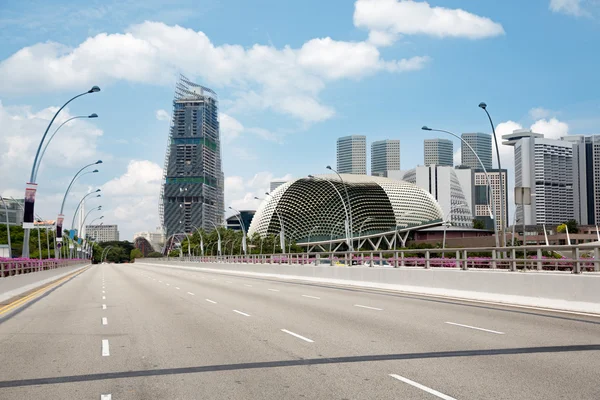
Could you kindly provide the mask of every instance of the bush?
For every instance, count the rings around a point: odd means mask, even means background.
[[[163,257],[162,253],[158,252],[150,252],[147,256],[147,258],[159,258]]]

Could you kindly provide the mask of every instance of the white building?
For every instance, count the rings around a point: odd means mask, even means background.
[[[461,145],[461,166],[468,167],[477,170],[482,168],[476,156],[477,154],[486,170],[492,170],[492,139],[491,135],[483,133],[462,133],[461,138],[472,147],[475,153],[466,145]]]
[[[141,237],[145,238],[152,246],[154,250],[160,252],[165,242],[165,236],[163,230],[158,227],[155,232],[148,231],[138,232],[134,234],[133,241],[134,243],[136,238]]]
[[[507,193],[508,193],[507,180],[507,170],[503,169],[501,174],[497,169],[493,170],[487,170],[491,185],[491,197],[490,199],[487,179],[483,170],[479,169],[474,172],[474,188],[475,218],[484,221],[487,229],[494,229],[492,218],[492,209],[495,214],[495,220],[498,231],[503,230],[502,225],[507,226],[514,221],[509,221]],[[504,191],[504,201],[501,200],[501,192],[500,181],[501,177],[503,181]],[[502,221],[502,206],[504,209],[504,221]]]
[[[433,165],[429,166],[419,166],[413,169],[406,171],[387,171],[388,178],[405,181],[414,184],[430,193],[437,201],[443,210],[444,220],[450,222],[453,226],[468,227],[472,227],[473,212],[473,198],[472,185],[473,173],[471,169],[455,169],[449,166],[440,166]]]
[[[387,177],[387,171],[400,171],[400,140],[387,140],[376,141],[371,144],[371,175],[376,176],[380,176]]]
[[[545,139],[541,134],[522,129],[503,136],[504,144],[514,146],[515,160],[515,187],[530,187],[532,195],[531,204],[523,207],[517,205],[517,217],[523,224],[523,218],[526,225],[560,224],[575,217],[575,200],[573,184],[574,172],[574,161],[573,143],[562,140]]]
[[[350,135],[352,136],[340,137],[337,141],[337,170],[341,175],[342,173],[351,174],[366,175],[367,171],[366,166],[366,136],[360,135]]]
[[[98,242],[115,241],[119,241],[119,233],[117,225],[106,225],[85,225],[85,231],[88,237]]]
[[[3,202],[0,200],[0,224],[6,224],[6,214],[8,214],[8,221],[9,225],[16,225],[21,226],[23,222],[23,215],[24,199],[18,199],[2,198]],[[6,211],[5,208],[5,204],[6,206]]]
[[[453,166],[453,142],[447,139],[435,138],[437,139],[428,139],[424,140],[424,165],[427,166],[431,165],[446,166]]]

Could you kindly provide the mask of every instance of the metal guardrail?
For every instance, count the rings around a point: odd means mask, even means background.
[[[0,279],[23,274],[36,272],[81,264],[82,262],[88,260],[70,259],[52,259],[48,260],[32,260],[0,261]]]
[[[257,255],[231,255],[196,257],[171,257],[156,260],[178,260],[192,262],[265,264],[314,265],[348,267],[359,265],[379,267],[384,259],[386,266],[395,268],[414,267],[427,269],[431,268],[482,269],[513,271],[533,270],[542,271],[564,271],[578,274],[584,272],[600,272],[600,243],[591,245],[535,246],[494,248],[426,249],[413,249],[322,253],[301,253]],[[552,253],[553,257],[545,257],[544,252]],[[527,251],[527,258],[522,258],[525,250]],[[566,256],[560,254],[570,254]]]

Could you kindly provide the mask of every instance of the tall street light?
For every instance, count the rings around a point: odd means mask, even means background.
[[[200,238],[200,244],[201,252],[201,256],[204,256],[204,250],[203,237],[201,232],[199,228],[192,224],[190,224],[197,232],[199,234]]]
[[[1,195],[0,197],[0,201],[1,200],[4,206],[5,212],[6,225],[8,241],[8,254],[9,258],[12,258],[11,238],[10,233],[10,229],[8,213],[8,209],[4,199]]]
[[[332,187],[338,195],[342,203],[346,217],[345,229],[346,233],[346,239],[348,247],[351,252],[353,251],[353,238],[351,238],[351,227],[349,211],[341,194],[335,186],[330,180],[316,177],[312,175],[308,175],[308,178],[317,180],[324,181],[331,185]]]
[[[220,256],[222,252],[222,247],[221,236],[217,226],[214,222],[210,221],[209,221],[214,227],[216,232],[217,232],[218,237],[217,255]]]
[[[491,212],[493,221],[495,236],[495,243],[497,248],[500,247],[499,243],[498,226],[496,222],[495,207],[494,197],[492,192],[491,181],[486,169],[483,163],[478,155],[468,142],[463,139],[459,136],[449,131],[437,129],[433,129],[423,125],[422,130],[446,133],[458,139],[471,150],[479,162],[484,172],[488,186],[488,195],[490,199],[492,209]]]
[[[51,126],[58,115],[69,103],[77,98],[87,94],[99,92],[100,88],[97,86],[93,86],[90,90],[75,96],[66,102],[54,115],[47,127],[38,146],[31,171],[30,180],[27,184],[32,186],[32,188],[27,188],[25,194],[26,202],[29,203],[26,208],[32,208],[28,212],[26,218],[30,219],[29,215],[34,216],[35,194],[36,188],[35,176],[39,155],[46,136]],[[30,228],[24,228],[24,237],[22,257],[25,258],[29,258],[29,246]],[[23,222],[25,223],[31,224],[33,221],[28,220]],[[30,201],[27,201],[29,197]]]
[[[62,228],[64,217],[64,206],[68,195],[71,189],[74,182],[82,176],[88,174],[93,173],[97,173],[98,171],[97,169],[95,170],[82,173],[85,169],[93,165],[101,164],[103,160],[99,160],[94,163],[89,164],[80,169],[75,175],[72,179],[63,197],[59,214],[57,218],[57,241],[60,243],[62,240]]]
[[[338,171],[334,169],[329,165],[325,167],[334,172],[339,178],[344,188],[347,201],[348,205],[349,223],[349,229],[350,235],[353,239],[354,234],[353,233],[353,218],[350,199],[348,194],[347,187],[344,183],[344,182],[341,176],[338,172]],[[353,240],[352,238],[351,249],[350,251],[353,251]]]
[[[98,190],[89,193],[84,196],[83,197],[80,201],[74,212],[72,221],[71,226],[71,228],[72,230],[75,225],[75,219],[78,212],[82,203],[83,203],[88,196],[95,194],[101,191],[101,189],[96,189]],[[101,197],[100,193],[95,196],[97,197]],[[78,234],[80,233],[78,230]]]
[[[105,216],[101,216],[99,217],[98,217],[94,219],[90,222],[90,226],[91,225],[96,221],[100,219],[103,219],[104,217]]]
[[[78,235],[82,240],[85,240],[85,238],[81,238],[81,233],[85,225],[85,221],[86,221],[91,212],[96,211],[100,211],[102,210],[102,206],[98,206],[88,211],[88,212],[85,216],[82,222],[79,226]]]
[[[500,159],[499,148],[494,125],[490,115],[487,109],[487,105],[484,101],[479,104],[479,108],[483,109],[488,117],[490,124],[492,128],[493,136],[496,149],[497,158],[499,175],[500,195],[500,213],[501,211],[500,223],[502,239],[502,245],[505,246],[506,244],[506,240],[504,232],[505,224],[505,206],[506,208],[504,192],[505,194],[505,188],[504,181],[502,177],[501,161]]]
[[[247,255],[247,245],[246,230],[245,225],[241,217],[241,212],[238,210],[230,206],[229,209],[230,209],[238,213],[236,216],[239,222],[243,233],[242,242],[242,246],[244,253],[244,255]]]
[[[363,220],[359,228],[359,232],[358,239],[359,243],[358,244],[358,249],[360,252],[360,239],[362,231],[362,229],[366,222],[367,222],[374,219],[372,217],[368,217],[364,220]]]
[[[98,114],[94,113],[87,116],[77,116],[69,118],[58,127],[46,142],[44,147],[39,157],[39,159],[35,170],[34,179],[37,180],[37,177],[41,162],[50,143],[58,131],[66,124],[71,121],[75,119],[88,118],[98,118]]]

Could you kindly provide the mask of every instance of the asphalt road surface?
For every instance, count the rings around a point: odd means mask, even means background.
[[[0,399],[436,399],[600,399],[600,318],[397,293],[389,291],[251,277],[138,264],[93,266],[63,281],[22,307],[0,308]]]

